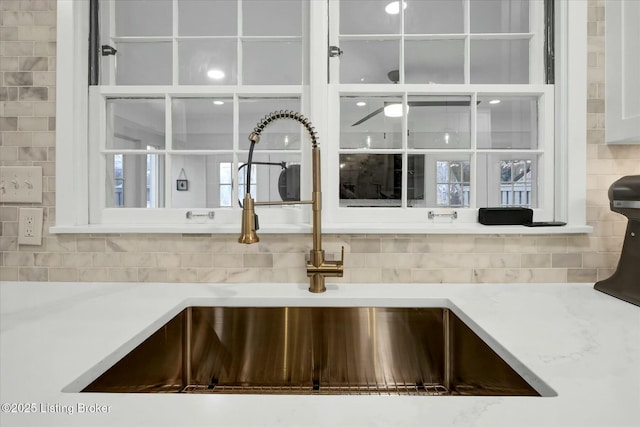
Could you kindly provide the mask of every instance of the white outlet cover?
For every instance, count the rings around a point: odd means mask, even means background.
[[[18,244],[27,245],[42,245],[43,214],[43,208],[20,208],[19,211],[18,234]]]

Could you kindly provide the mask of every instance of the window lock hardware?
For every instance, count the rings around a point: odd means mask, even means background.
[[[186,218],[188,219],[192,219],[198,217],[207,217],[210,219],[214,219],[215,215],[215,211],[210,211],[206,213],[194,213],[191,211],[187,211],[186,214]]]
[[[102,45],[101,48],[101,52],[102,56],[109,56],[116,55],[117,51],[118,50],[113,47],[108,45]]]
[[[343,51],[337,46],[329,46],[329,57],[338,57],[342,55],[343,53]]]

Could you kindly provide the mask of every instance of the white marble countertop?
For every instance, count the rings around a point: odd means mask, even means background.
[[[242,426],[252,425],[373,426],[640,426],[640,308],[592,290],[592,284],[441,285],[437,284],[330,284],[326,293],[317,296],[306,292],[307,284],[169,284],[0,283],[0,424],[4,426],[189,426],[193,425]],[[557,393],[554,397],[347,396],[192,395],[162,394],[113,394],[68,392],[78,386],[78,380],[101,366],[107,367],[118,355],[150,334],[187,305],[286,306],[302,305],[373,306],[428,306],[445,301],[460,309],[484,332],[492,337]]]

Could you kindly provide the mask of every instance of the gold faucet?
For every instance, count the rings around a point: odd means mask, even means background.
[[[276,111],[265,116],[257,125],[249,137],[251,144],[247,168],[247,178],[246,185],[247,191],[244,198],[240,238],[238,239],[239,243],[250,244],[258,242],[259,238],[256,232],[258,228],[257,217],[254,210],[254,206],[312,204],[312,234],[313,244],[307,264],[307,275],[310,279],[309,292],[320,293],[326,291],[325,282],[325,277],[343,277],[344,246],[342,248],[341,259],[337,261],[325,260],[325,254],[322,248],[321,219],[321,200],[320,151],[317,144],[317,136],[308,118],[303,116],[296,112],[286,110],[284,111]],[[312,200],[273,202],[255,202],[249,193],[251,164],[254,145],[259,142],[261,133],[270,122],[285,118],[296,120],[306,128],[310,136],[312,145]]]

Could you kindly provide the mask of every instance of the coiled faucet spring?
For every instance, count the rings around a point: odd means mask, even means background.
[[[295,120],[302,124],[309,133],[312,145],[313,148],[317,148],[317,140],[318,138],[314,128],[311,124],[310,120],[306,117],[297,112],[288,110],[279,110],[271,113],[267,115],[258,123],[249,137],[249,141],[256,143],[259,141],[261,133],[270,123],[279,119],[287,118]]]

